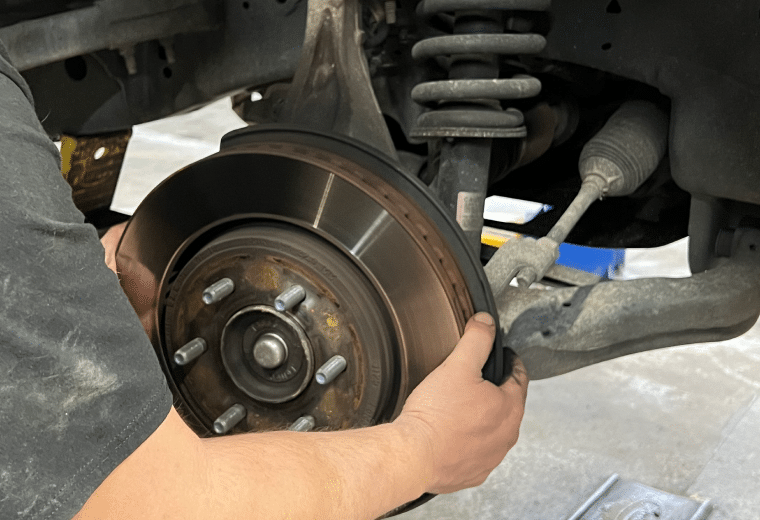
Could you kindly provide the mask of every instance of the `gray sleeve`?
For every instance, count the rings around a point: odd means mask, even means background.
[[[0,518],[70,519],[107,475],[146,439],[167,416],[172,399],[151,346],[115,275],[104,266],[104,254],[94,228],[84,223],[83,215],[73,205],[70,189],[60,174],[60,156],[34,115],[28,86],[8,62],[6,50],[0,45]]]

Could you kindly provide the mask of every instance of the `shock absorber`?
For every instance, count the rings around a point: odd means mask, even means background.
[[[541,34],[505,33],[505,18],[514,11],[543,11],[549,8],[550,0],[422,0],[417,7],[417,14],[426,19],[439,15],[453,16],[452,34],[423,39],[412,48],[412,57],[419,60],[431,58],[448,61],[448,79],[417,84],[412,91],[412,100],[432,109],[419,117],[410,136],[420,138],[442,138],[439,171],[432,186],[444,204],[456,217],[475,250],[479,252],[484,201],[488,184],[492,138],[524,138],[527,134],[523,114],[515,108],[502,109],[501,101],[536,97],[541,91],[541,81],[528,75],[516,75],[510,78],[499,78],[499,57],[539,53],[547,42]]]

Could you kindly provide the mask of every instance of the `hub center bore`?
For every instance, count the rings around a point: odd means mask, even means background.
[[[271,403],[282,403],[293,399],[303,392],[310,381],[313,371],[313,356],[311,344],[303,328],[291,317],[267,305],[254,305],[242,309],[232,316],[225,326],[221,338],[221,355],[226,371],[236,386],[250,397],[259,401]]]

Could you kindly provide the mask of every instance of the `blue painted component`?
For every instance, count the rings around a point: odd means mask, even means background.
[[[574,244],[562,243],[559,248],[559,255],[558,264],[595,274],[604,278],[611,278],[615,271],[624,264],[625,254],[625,249],[606,249],[575,245]]]

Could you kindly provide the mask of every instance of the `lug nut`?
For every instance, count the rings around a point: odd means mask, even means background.
[[[310,431],[315,427],[316,423],[314,417],[309,415],[305,415],[296,420],[288,429],[289,431],[306,432]]]
[[[322,365],[317,371],[315,377],[317,383],[321,385],[325,385],[331,382],[341,373],[347,368],[347,362],[345,358],[339,355],[335,355]]]
[[[213,426],[214,432],[220,435],[226,433],[241,421],[247,414],[245,407],[239,404],[235,404],[226,411],[215,420]]]
[[[182,366],[186,365],[196,359],[206,351],[207,347],[206,341],[202,338],[198,337],[185,344],[174,353],[173,359],[176,364]]]
[[[272,333],[265,333],[258,338],[253,349],[253,355],[256,362],[263,367],[269,369],[273,369],[282,365],[286,359],[288,354],[287,344],[279,335]]]
[[[205,304],[208,305],[219,302],[233,292],[235,287],[233,281],[229,278],[222,278],[211,285],[204,290],[202,295],[202,299]]]
[[[275,300],[275,309],[281,312],[286,310],[290,310],[305,299],[306,293],[303,287],[299,285],[295,285],[282,292]]]

